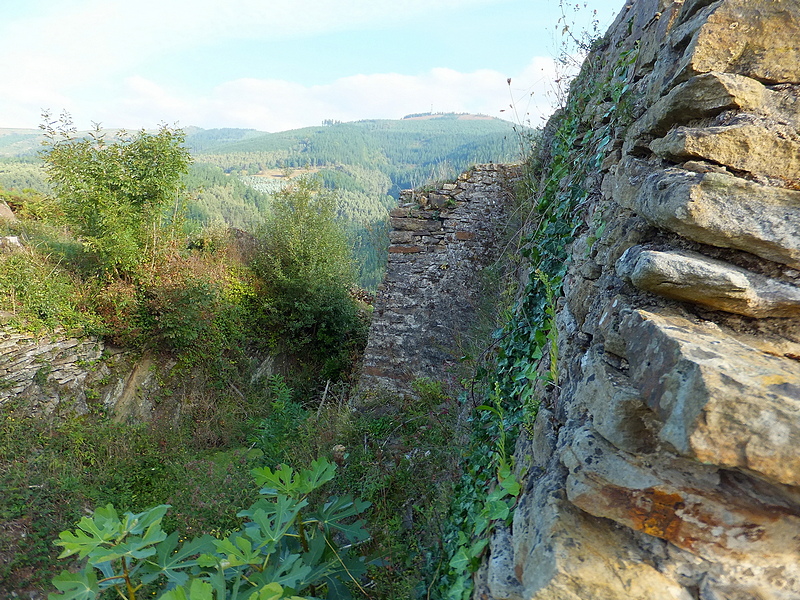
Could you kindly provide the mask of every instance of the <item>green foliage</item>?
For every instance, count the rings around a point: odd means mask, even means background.
[[[302,405],[294,400],[292,390],[280,375],[274,375],[269,378],[267,386],[270,394],[270,410],[267,416],[251,421],[252,430],[247,440],[251,447],[258,449],[263,453],[264,461],[271,464],[281,462],[284,458],[296,435],[297,431],[309,415]]]
[[[269,196],[245,184],[240,177],[228,175],[220,167],[202,163],[196,163],[191,165],[183,182],[187,189],[186,216],[187,224],[191,227],[202,227],[211,224],[225,223],[227,226],[250,230],[255,229],[269,209]]]
[[[54,264],[38,251],[32,250],[0,256],[0,307],[10,314],[9,320],[12,325],[20,329],[39,331],[43,329],[53,329],[60,326],[70,330],[83,330],[89,332],[96,332],[100,330],[100,323],[96,317],[80,309],[88,302],[88,290],[81,287],[75,277],[58,264]]]
[[[259,250],[254,262],[254,269],[264,287],[259,308],[261,326],[273,345],[302,357],[313,364],[321,365],[323,378],[334,378],[345,367],[353,350],[364,341],[365,329],[359,316],[358,309],[348,292],[353,282],[351,255],[344,232],[335,218],[336,200],[332,194],[324,191],[312,180],[303,179],[275,195],[271,214],[259,235]]]
[[[180,206],[180,178],[187,171],[190,160],[188,150],[182,146],[184,136],[182,131],[162,126],[156,135],[142,131],[133,136],[121,131],[118,141],[107,144],[99,129],[89,138],[79,138],[68,115],[64,115],[57,121],[51,121],[49,114],[45,113],[46,148],[42,153],[50,179],[67,223],[80,238],[88,250],[98,256],[102,270],[129,273],[163,242],[160,236],[165,209],[172,206],[175,217]]]
[[[236,529],[242,524],[235,514],[240,507],[251,504],[256,495],[249,483],[248,464],[241,453],[230,452],[223,455],[201,455],[192,449],[191,432],[185,429],[142,425],[135,426],[115,423],[103,415],[99,403],[90,401],[94,414],[81,417],[63,416],[52,422],[40,415],[32,416],[27,408],[7,401],[0,409],[0,487],[4,494],[0,509],[0,545],[3,549],[3,560],[0,564],[0,597],[10,597],[12,592],[30,589],[42,589],[56,571],[52,542],[59,532],[78,520],[87,506],[112,503],[139,511],[154,504],[168,502],[176,507],[166,519],[171,527],[186,535]]]
[[[489,378],[489,402],[479,406],[472,418],[472,439],[465,463],[468,467],[455,491],[450,516],[443,535],[443,552],[430,566],[429,580],[432,599],[468,599],[472,593],[471,573],[477,569],[493,521],[509,521],[519,489],[508,455],[521,428],[532,426],[543,398],[549,395],[554,409],[558,379],[558,334],[556,328],[556,305],[569,264],[567,251],[571,242],[584,225],[582,210],[591,197],[586,180],[607,155],[614,129],[629,124],[628,98],[630,69],[637,53],[633,50],[622,53],[619,62],[606,72],[590,59],[572,86],[570,102],[552,123],[553,130],[541,152],[547,158],[541,161],[535,156],[528,161],[528,191],[533,209],[520,244],[520,252],[527,262],[529,278],[521,298],[505,325],[495,333],[497,349],[491,376],[485,370],[482,375]],[[609,98],[613,102],[599,128],[592,121],[592,108]]]
[[[0,158],[0,187],[5,188],[12,197],[11,205],[15,204],[12,196],[29,190],[38,194],[46,194],[52,191],[41,163],[34,157],[18,158]]]
[[[347,497],[332,497],[317,509],[310,508],[309,496],[334,477],[336,466],[323,458],[313,462],[310,469],[296,471],[284,464],[275,470],[265,467],[252,470],[262,498],[238,515],[246,520],[244,526],[223,538],[205,536],[181,543],[178,533],[167,535],[160,525],[169,506],[161,505],[137,514],[128,512],[120,516],[111,504],[81,519],[75,530],[62,532],[56,544],[63,548],[60,558],[75,556],[87,562],[77,574],[64,571],[52,581],[60,593],[49,594],[50,600],[93,600],[105,589],[113,588],[121,598],[133,600],[144,586],[161,591],[160,600],[197,599],[255,600],[293,598],[305,592],[316,598],[327,589],[327,599],[344,599],[352,597],[346,583],[358,584],[357,578],[366,571],[365,561],[351,552],[352,547],[369,538],[362,521],[352,521],[370,505]]]

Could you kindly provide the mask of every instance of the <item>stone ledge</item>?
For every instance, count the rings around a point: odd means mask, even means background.
[[[709,308],[756,318],[775,317],[800,317],[800,287],[766,277],[722,261],[710,258],[698,253],[686,251],[673,251],[665,252],[645,250],[636,245],[626,251],[616,264],[616,272],[622,278],[629,281],[638,288],[672,299],[700,304]]]
[[[677,168],[659,169],[643,161],[629,158],[621,162],[614,177],[614,198],[622,205],[635,211],[652,224],[701,243],[746,251],[769,260],[800,268],[800,231],[796,225],[800,220],[800,191],[763,185],[730,175],[711,172],[700,174]]]

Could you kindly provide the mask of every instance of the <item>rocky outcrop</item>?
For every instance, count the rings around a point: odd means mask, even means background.
[[[627,122],[617,122],[599,171],[586,178],[585,229],[574,242],[558,318],[559,385],[545,401],[533,428],[519,439],[516,458],[523,489],[510,530],[501,528],[495,535],[479,589],[483,598],[561,600],[773,600],[800,599],[800,461],[800,182],[800,4],[792,0],[636,0],[625,5],[591,65],[607,68],[625,52],[639,53],[626,81],[630,114]]]
[[[147,356],[138,356],[107,344],[101,339],[90,336],[74,336],[60,329],[44,335],[35,335],[6,328],[0,330],[0,405],[24,400],[25,410],[43,417],[73,414],[79,415],[99,411],[106,412],[119,421],[148,421],[152,418],[153,398],[159,392],[159,384],[153,368],[153,360]]]
[[[476,315],[474,303],[478,297],[479,271],[497,258],[499,233],[513,192],[513,183],[520,175],[519,167],[489,164],[476,166],[451,183],[445,183],[431,191],[405,191],[401,194],[399,207],[390,212],[391,230],[387,273],[378,293],[359,385],[361,394],[382,390],[402,394],[412,393],[412,382],[422,378],[443,379],[449,365],[456,361],[460,338],[469,334]]]

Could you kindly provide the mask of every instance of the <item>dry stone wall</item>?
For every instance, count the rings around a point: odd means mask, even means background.
[[[412,393],[412,382],[421,378],[444,379],[457,354],[462,338],[468,335],[476,315],[475,304],[480,283],[478,273],[497,258],[499,249],[497,243],[507,207],[513,195],[513,182],[521,176],[519,167],[489,164],[476,166],[451,183],[446,183],[431,191],[403,191],[399,207],[391,212],[390,242],[387,273],[375,300],[375,308],[359,386],[362,393],[381,389],[400,394]]]
[[[22,401],[25,410],[43,417],[53,417],[85,414],[91,411],[105,411],[117,420],[149,421],[152,417],[153,399],[158,393],[159,386],[152,360],[149,356],[138,356],[107,344],[100,339],[90,336],[73,336],[59,329],[43,336],[19,332],[5,326],[0,329],[0,405]]]
[[[85,387],[91,366],[99,361],[103,350],[102,342],[95,339],[77,338],[57,333],[43,337],[6,330],[0,332],[0,404],[23,396],[32,399],[31,410],[50,415],[68,397],[73,401],[78,412],[86,412]]]
[[[519,439],[516,458],[523,489],[511,528],[496,532],[475,596],[488,599],[587,600],[790,600],[800,598],[800,193],[800,6],[796,0],[636,0],[626,4],[605,39],[599,63],[613,64],[625,50],[638,52],[630,83],[631,121],[618,129],[600,170],[589,175],[585,233],[574,242],[559,315],[559,386],[540,409],[533,431]]]

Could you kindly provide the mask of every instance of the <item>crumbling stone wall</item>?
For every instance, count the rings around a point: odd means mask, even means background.
[[[59,332],[43,337],[6,330],[0,330],[0,405],[16,397],[24,396],[33,400],[31,409],[46,414],[52,413],[62,401],[68,397],[75,402],[77,412],[86,412],[85,385],[91,366],[99,361],[103,350],[103,342],[93,338],[75,338]]]
[[[515,459],[523,486],[511,529],[497,531],[475,597],[494,599],[713,600],[800,599],[800,207],[800,3],[794,0],[635,0],[626,4],[605,39],[603,59],[612,64],[625,49],[639,48],[630,83],[631,123],[618,129],[602,167],[587,180],[586,232],[574,242],[559,317],[559,386],[540,409],[533,431],[520,438]]]
[[[448,365],[456,359],[461,337],[467,335],[474,321],[479,271],[497,258],[499,229],[506,220],[505,211],[513,195],[513,183],[520,175],[519,167],[489,164],[476,166],[452,183],[446,183],[431,191],[403,191],[399,207],[391,212],[391,231],[387,273],[377,295],[368,344],[365,351],[359,388],[362,392],[381,389],[403,394],[412,392],[411,385],[415,379],[427,377],[441,381],[446,377]]]
[[[60,329],[44,335],[18,332],[6,327],[0,327],[0,405],[24,399],[26,411],[44,416],[79,415],[95,410],[107,411],[115,420],[143,422],[153,419],[153,397],[159,392],[159,383],[156,377],[152,358],[131,353],[107,344],[101,339],[91,336],[73,336]]]

